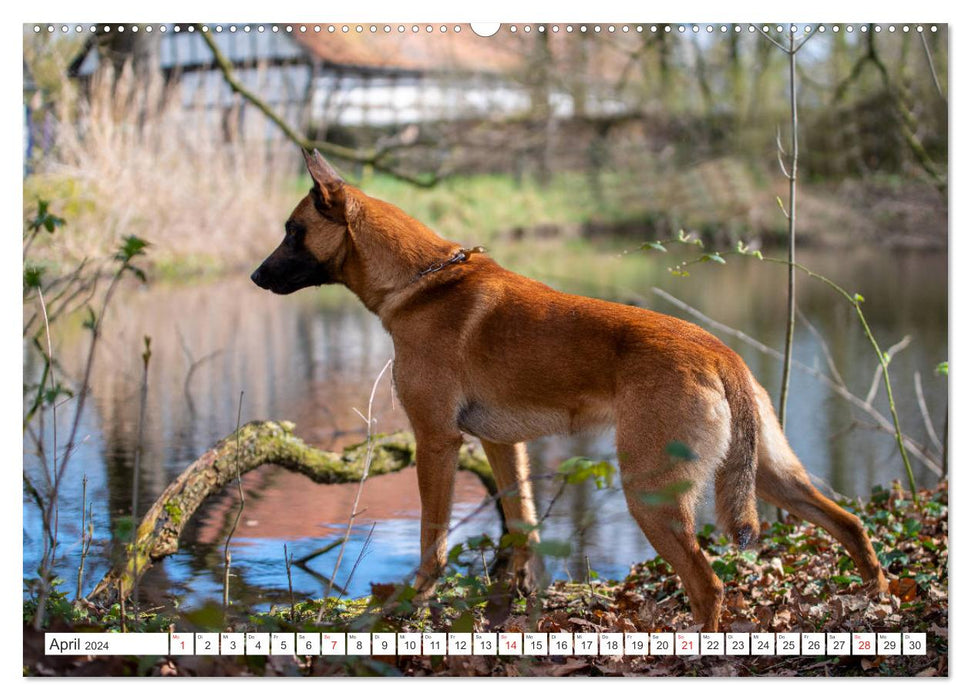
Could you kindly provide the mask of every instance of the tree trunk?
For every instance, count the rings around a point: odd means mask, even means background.
[[[288,422],[258,421],[241,426],[238,434],[227,436],[195,461],[165,489],[139,524],[134,541],[125,560],[113,567],[95,587],[87,599],[108,604],[128,595],[135,584],[155,562],[177,552],[181,534],[189,520],[203,503],[235,480],[237,473],[241,476],[268,463],[305,475],[316,483],[331,484],[361,481],[368,442],[347,447],[342,454],[320,450],[308,445],[293,434],[293,424]],[[415,439],[407,431],[373,437],[373,451],[369,477],[400,471],[414,463]],[[458,468],[475,473],[492,496],[497,495],[497,488],[487,461],[481,451],[466,444],[460,451]]]

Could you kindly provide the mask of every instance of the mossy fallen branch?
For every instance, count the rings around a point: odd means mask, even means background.
[[[161,494],[139,524],[134,541],[125,560],[114,566],[96,586],[88,597],[91,601],[112,602],[130,593],[134,585],[155,562],[177,552],[181,534],[194,513],[208,498],[219,493],[236,478],[238,445],[238,470],[241,475],[267,464],[273,464],[304,475],[317,483],[330,484],[357,482],[362,476],[367,450],[367,442],[348,447],[341,454],[313,448],[294,435],[292,422],[256,421],[242,426],[239,431],[223,439],[191,464]],[[414,463],[415,439],[410,432],[374,436],[369,477],[400,471]],[[486,458],[481,451],[466,444],[459,453],[459,469],[475,473],[492,496],[497,495],[497,488]]]

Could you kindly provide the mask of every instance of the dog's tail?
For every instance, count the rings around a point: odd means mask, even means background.
[[[754,543],[758,536],[760,528],[756,507],[756,479],[759,424],[759,415],[749,371],[740,358],[734,355],[721,366],[720,374],[731,416],[731,435],[726,458],[716,471],[715,480],[716,508],[720,524],[733,538],[737,546],[745,548]]]

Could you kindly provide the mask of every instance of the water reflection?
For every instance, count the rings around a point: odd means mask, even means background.
[[[98,543],[87,563],[86,590],[104,573],[114,549],[110,534],[130,506],[143,335],[152,336],[149,399],[139,496],[141,513],[187,464],[234,428],[242,391],[242,421],[273,418],[295,421],[298,436],[330,450],[361,439],[363,424],[352,408],[365,409],[372,382],[392,353],[390,340],[377,321],[345,290],[308,291],[283,298],[264,293],[241,276],[234,280],[126,289],[109,315],[81,434],[86,436],[67,474],[60,514],[62,571],[76,570],[80,536],[81,478],[87,474]],[[861,251],[831,256],[803,254],[803,262],[845,282],[865,296],[868,321],[885,348],[909,333],[913,343],[893,361],[894,389],[905,430],[920,441],[926,439],[914,392],[914,372],[920,371],[931,417],[939,430],[946,408],[946,383],[932,369],[947,357],[947,272],[946,255]],[[280,470],[264,469],[245,478],[247,505],[233,549],[234,597],[258,605],[285,600],[284,542],[298,559],[339,537],[350,510],[353,487],[318,486]],[[541,276],[558,288],[627,301],[646,299],[656,311],[677,312],[649,291],[656,283],[712,317],[778,348],[782,344],[784,269],[746,262],[708,268],[686,279],[670,278],[659,261],[633,256],[607,277],[592,268],[582,275],[547,264]],[[798,372],[792,376],[789,435],[807,468],[839,492],[856,497],[903,475],[894,443],[813,378]],[[654,554],[631,518],[618,487],[601,490],[586,483],[566,489],[544,524],[544,536],[573,542],[571,558],[548,565],[555,575],[582,577],[587,562],[603,576],[623,576],[632,563]],[[343,586],[374,522],[378,523],[348,589],[352,597],[367,592],[371,581],[398,581],[418,563],[418,500],[412,472],[371,480],[337,582]],[[235,501],[234,493],[225,493],[206,505],[185,531],[186,548],[151,572],[145,588],[155,599],[178,595],[187,606],[221,596],[222,545]],[[800,310],[828,342],[834,363],[852,391],[865,397],[877,363],[851,309],[824,287],[799,279]],[[612,434],[538,440],[531,445],[539,513],[545,512],[557,489],[547,475],[567,456],[613,458]],[[498,521],[492,508],[478,508],[485,493],[472,476],[464,475],[456,492],[455,541],[483,532],[498,535]],[[321,576],[331,576],[335,550],[294,571],[294,589],[301,597],[321,594]],[[727,337],[773,396],[778,393],[779,362]],[[386,381],[379,388],[373,411],[382,432],[408,427]],[[40,520],[24,499],[24,573],[31,576],[40,553]],[[64,333],[56,351],[68,373],[79,376],[84,336]],[[815,336],[802,327],[796,333],[795,359],[825,369],[825,360]],[[935,477],[915,462],[919,483],[931,484]],[[711,520],[711,498],[701,505],[700,522]],[[533,275],[529,261],[512,261],[511,266]],[[874,405],[885,410],[885,398],[878,397]]]

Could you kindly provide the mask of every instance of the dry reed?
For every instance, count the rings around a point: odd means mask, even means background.
[[[147,79],[138,78],[128,65],[116,77],[110,66],[104,66],[71,104],[60,108],[54,132],[54,144],[41,159],[36,174],[25,181],[25,207],[32,204],[31,194],[41,194],[70,217],[71,229],[46,241],[46,250],[36,252],[50,260],[67,263],[108,253],[121,237],[133,233],[153,243],[152,263],[162,266],[176,262],[191,267],[224,267],[251,263],[280,235],[281,224],[294,200],[299,155],[290,144],[277,138],[263,116],[235,102],[215,108],[210,105],[222,98],[201,90],[190,91],[185,82],[166,81],[159,74]]]

